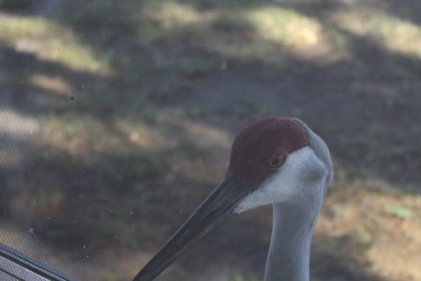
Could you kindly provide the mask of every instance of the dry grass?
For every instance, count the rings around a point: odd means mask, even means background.
[[[87,71],[105,75],[110,73],[110,69],[107,60],[103,58],[96,58],[89,46],[81,44],[72,31],[50,20],[40,17],[29,17],[17,16],[1,12],[0,15],[0,36],[3,44],[5,43],[20,52],[33,54],[41,60],[52,61],[60,63],[71,69]]]
[[[335,23],[342,28],[356,34],[372,38],[377,41],[385,48],[389,50],[407,55],[411,55],[420,58],[421,56],[421,51],[419,47],[421,39],[421,27],[418,25],[391,15],[387,13],[379,11],[363,12],[357,9],[340,12],[333,16]]]

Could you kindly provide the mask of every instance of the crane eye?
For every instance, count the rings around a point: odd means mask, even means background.
[[[285,162],[286,158],[284,154],[278,154],[274,155],[269,159],[268,164],[270,168],[276,169],[282,166]]]

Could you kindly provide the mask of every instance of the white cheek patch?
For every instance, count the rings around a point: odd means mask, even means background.
[[[304,147],[289,155],[287,160],[282,168],[277,172],[271,176],[260,185],[257,190],[253,192],[241,200],[234,210],[236,214],[261,206],[275,203],[290,202],[304,207],[308,213],[312,213],[320,208],[323,199],[324,189],[324,181],[327,175],[327,170],[319,159],[314,153],[312,149],[308,147]]]

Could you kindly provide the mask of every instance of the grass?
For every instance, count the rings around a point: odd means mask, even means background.
[[[302,47],[313,46],[319,43],[321,35],[321,31],[322,27],[318,21],[302,15],[294,10],[268,6],[258,9],[247,11],[246,16],[255,27],[257,32],[262,38],[271,42],[276,42],[280,44],[298,48]]]
[[[262,280],[254,277],[243,277],[243,275],[239,274],[237,274],[234,279],[234,281],[257,281]]]
[[[386,212],[402,219],[410,219],[414,217],[414,212],[409,208],[403,206],[389,205],[385,207],[385,212]]]
[[[345,29],[358,34],[371,37],[375,40],[377,40],[384,46],[392,51],[412,55],[417,57],[421,57],[421,52],[418,46],[421,39],[421,27],[418,25],[406,20],[395,17],[387,13],[380,11],[376,11],[368,14],[362,13],[357,10],[350,10],[352,11],[340,12],[334,15],[334,21],[340,26]]]
[[[416,122],[421,104],[418,98],[420,23],[394,15],[394,10],[381,5],[373,10],[364,4],[323,6],[323,1],[306,1],[281,5],[258,1],[157,0],[149,1],[123,1],[117,5],[110,1],[97,0],[86,3],[78,1],[64,1],[63,10],[51,17],[19,14],[19,10],[9,8],[0,14],[0,77],[6,110],[1,109],[0,116],[13,112],[3,131],[15,138],[21,120],[29,120],[32,129],[19,144],[23,151],[5,145],[0,155],[18,155],[12,165],[0,161],[0,172],[8,173],[10,167],[22,180],[0,181],[5,187],[5,196],[2,200],[2,221],[18,225],[12,230],[20,237],[27,237],[27,229],[31,229],[31,239],[56,252],[62,252],[60,268],[77,265],[72,273],[81,279],[126,280],[131,277],[224,174],[231,142],[237,131],[252,119],[269,114],[290,114],[307,120],[328,142],[334,157],[336,177],[317,227],[314,246],[314,280],[335,280],[335,272],[342,272],[348,280],[416,280],[421,278],[417,263],[421,245],[419,240],[421,205],[418,187],[419,177],[418,150],[421,131]],[[215,246],[202,249],[206,254],[176,264],[163,280],[214,280],[213,273],[205,274],[202,269],[213,262],[219,268],[235,266],[220,274],[236,281],[254,281],[263,271],[264,253],[270,229],[269,214],[263,210],[251,215],[246,223],[234,222]],[[93,277],[85,267],[95,268],[105,264],[106,271]],[[230,241],[229,234],[242,229],[242,236]],[[54,254],[36,251],[43,260]],[[410,2],[403,4],[411,10]]]
[[[33,53],[41,59],[49,61],[54,61],[65,65],[71,69],[88,71],[106,75],[110,70],[105,59],[97,59],[88,46],[83,46],[77,39],[72,31],[50,20],[40,17],[26,17],[3,14],[0,26],[0,31],[2,43],[12,46],[23,52]]]
[[[35,18],[17,17],[5,14],[2,14],[2,23],[0,26],[0,30],[2,35],[2,39],[14,43],[19,39],[26,36],[36,37],[40,37],[46,34],[57,34],[57,30],[46,20],[42,18]]]

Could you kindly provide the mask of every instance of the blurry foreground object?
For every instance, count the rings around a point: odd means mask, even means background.
[[[3,281],[71,281],[78,281],[67,276],[27,256],[20,253],[15,250],[0,243],[0,280]]]

